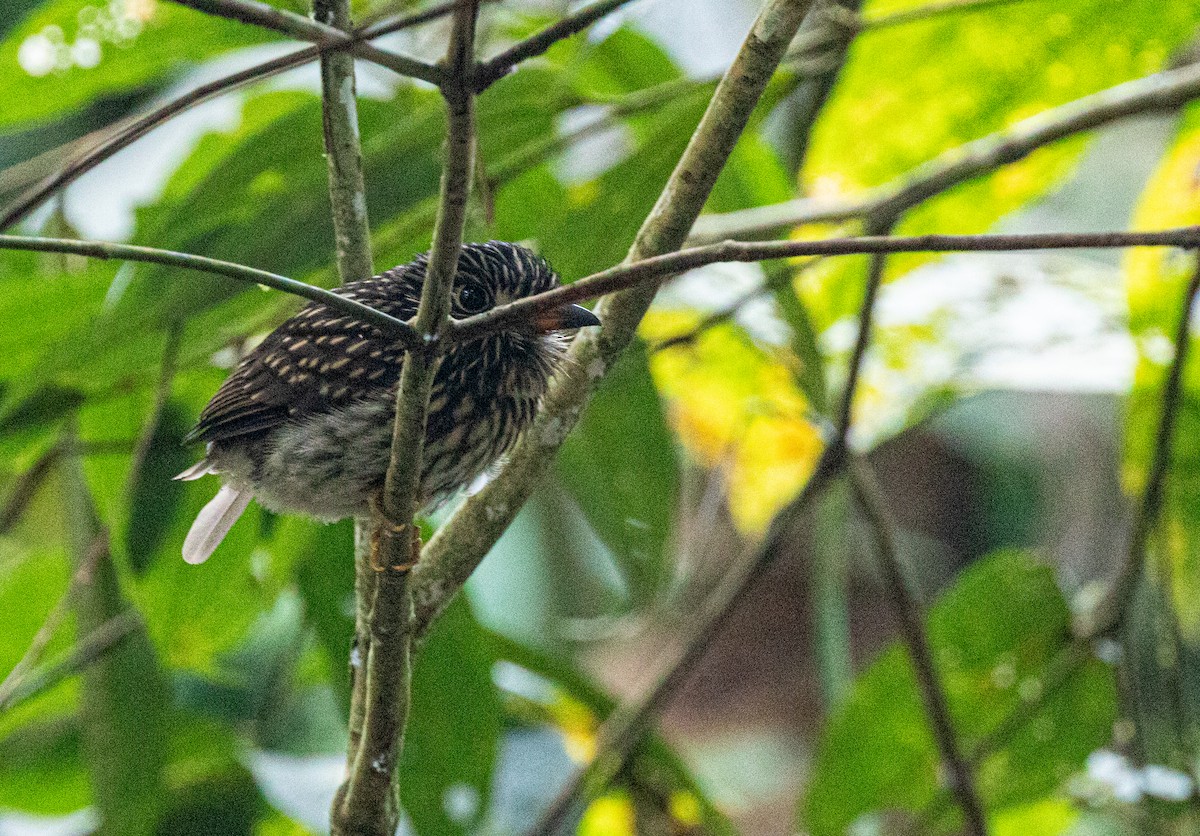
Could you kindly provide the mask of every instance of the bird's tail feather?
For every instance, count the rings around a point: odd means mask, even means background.
[[[253,495],[248,489],[224,485],[213,499],[201,510],[188,533],[183,546],[183,559],[190,564],[198,564],[203,562],[211,555],[246,508]]]
[[[200,461],[173,477],[173,480],[182,481],[191,481],[196,480],[206,475],[216,472],[211,464],[205,459],[201,459]]]

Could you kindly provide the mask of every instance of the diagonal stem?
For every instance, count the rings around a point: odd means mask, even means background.
[[[911,593],[896,543],[895,527],[889,516],[881,490],[870,467],[856,457],[851,457],[848,467],[850,486],[875,539],[878,562],[890,608],[899,625],[902,638],[907,647],[933,736],[948,776],[950,789],[964,813],[968,833],[972,836],[985,836],[988,832],[986,816],[976,786],[971,766],[958,744],[945,694],[938,679],[931,646],[925,628],[920,605]]]
[[[515,516],[553,460],[553,456],[580,415],[597,384],[631,340],[657,289],[652,286],[636,288],[605,298],[597,308],[603,324],[598,333],[578,336],[570,350],[568,371],[553,384],[541,411],[496,478],[462,506],[426,547],[421,563],[413,573],[418,636],[424,633]],[[679,249],[700,212],[716,180],[810,5],[806,0],[768,0],[732,65],[720,82],[698,128],[632,246],[627,261],[633,261]]]
[[[1200,251],[1198,251],[1194,270],[1184,292],[1174,341],[1175,351],[1163,390],[1160,417],[1156,432],[1150,468],[1134,522],[1124,560],[1106,595],[1093,609],[1082,616],[1076,625],[1076,633],[1086,638],[1097,638],[1115,630],[1122,622],[1143,570],[1149,538],[1161,515],[1165,484],[1169,474],[1178,413],[1183,405],[1183,376],[1190,352],[1192,319],[1197,296],[1200,291]]]

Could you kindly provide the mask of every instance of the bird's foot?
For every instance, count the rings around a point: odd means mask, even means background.
[[[372,496],[370,503],[375,523],[372,528],[372,539],[370,551],[370,566],[376,573],[388,572],[405,573],[415,567],[420,558],[422,543],[419,528],[411,523],[395,523],[384,510],[381,492]],[[407,559],[391,560],[384,558],[385,541],[402,540],[407,540],[407,544],[393,544],[389,542],[386,547],[389,554],[404,553],[407,549]]]

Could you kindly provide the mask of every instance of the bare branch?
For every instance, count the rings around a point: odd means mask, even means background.
[[[1034,116],[1006,129],[947,152],[896,181],[859,198],[842,201],[805,198],[718,215],[703,216],[697,221],[691,237],[697,244],[732,237],[754,237],[809,223],[846,220],[878,212],[897,215],[964,182],[1007,164],[1021,160],[1039,148],[1065,138],[1128,117],[1149,112],[1174,110],[1200,96],[1200,63],[1121,84]]]
[[[328,185],[334,231],[337,268],[342,284],[370,277],[374,273],[358,121],[354,58],[345,52],[321,55],[323,145],[326,153]],[[370,646],[370,612],[376,588],[374,573],[370,570],[368,557],[360,558],[356,544],[355,554],[356,592],[355,644],[366,654]],[[379,827],[395,826],[396,812],[393,804],[365,805],[358,811],[349,811],[344,802],[351,783],[347,780],[338,790],[331,805],[331,828],[335,833],[349,829],[356,815],[374,819]],[[352,689],[348,728],[347,771],[353,770],[359,754],[367,704],[366,681],[351,668]],[[313,0],[313,18],[344,31],[352,31],[350,0]],[[355,520],[355,544],[369,540],[368,522]]]
[[[447,338],[453,340],[473,338],[562,304],[577,302],[640,285],[655,285],[691,269],[722,262],[754,262],[783,258],[919,252],[1011,252],[1027,250],[1102,249],[1149,246],[1195,247],[1200,245],[1200,227],[1183,227],[1158,231],[1140,232],[1056,233],[899,236],[864,236],[810,240],[755,242],[727,241],[625,263],[548,292],[496,307],[489,311],[454,323]]]
[[[1191,326],[1197,294],[1200,290],[1200,254],[1197,254],[1195,269],[1185,289],[1175,336],[1175,351],[1163,390],[1160,417],[1156,432],[1151,462],[1123,562],[1105,597],[1094,607],[1079,618],[1076,625],[1076,634],[1086,638],[1096,638],[1111,632],[1121,624],[1143,570],[1149,538],[1161,515],[1165,484],[1169,474],[1177,419],[1183,400],[1183,375],[1188,359],[1191,340]]]
[[[475,72],[474,80],[475,92],[480,93],[513,70],[521,62],[545,53],[556,43],[582,31],[592,24],[630,2],[632,0],[600,0],[566,17],[536,34],[516,44],[490,59],[480,63]]]
[[[417,345],[420,340],[413,328],[403,321],[373,308],[325,289],[276,274],[238,264],[200,256],[141,246],[91,241],[0,235],[0,249],[67,253],[105,260],[110,259],[159,264],[223,276],[241,282],[257,284],[314,301],[374,326],[407,346]]]
[[[371,521],[370,549],[356,549],[359,562],[365,550],[381,570],[375,581],[365,637],[360,633],[360,653],[365,654],[365,666],[356,678],[354,703],[362,708],[361,731],[356,734],[357,752],[352,747],[348,778],[334,803],[333,833],[391,836],[397,827],[396,773],[410,701],[411,657],[413,638],[413,606],[409,571],[420,555],[414,518],[424,500],[420,488],[428,405],[441,344],[438,338],[449,318],[451,291],[459,257],[473,167],[475,142],[474,93],[471,84],[479,0],[466,0],[455,11],[441,88],[448,110],[447,160],[443,170],[440,202],[422,295],[414,323],[423,343],[406,353],[396,398],[396,412],[391,452],[381,503],[375,506]],[[370,584],[358,583],[356,592],[363,597]],[[359,564],[358,577],[369,571]]]
[[[256,0],[174,0],[179,3],[202,12],[278,31],[296,39],[323,45],[341,46],[357,56],[389,69],[398,74],[438,84],[443,80],[440,68],[410,58],[386,51],[357,39],[351,34],[300,15]]]
[[[849,464],[849,479],[856,500],[870,526],[876,545],[884,590],[913,664],[913,669],[937,747],[949,776],[950,788],[964,814],[968,833],[974,836],[986,836],[988,831],[986,817],[975,783],[971,767],[958,745],[945,695],[939,682],[921,608],[911,593],[895,540],[894,526],[888,515],[886,504],[872,471],[862,460],[852,457]]]

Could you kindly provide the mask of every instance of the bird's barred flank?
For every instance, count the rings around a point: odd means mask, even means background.
[[[382,488],[390,456],[396,392],[405,350],[374,326],[333,312],[320,303],[311,303],[270,334],[240,362],[203,411],[187,440],[207,442],[205,459],[176,478],[192,479],[215,472],[225,485],[199,515],[184,544],[184,558],[193,564],[211,555],[252,497],[273,511],[304,514],[327,521],[368,513],[370,498]],[[594,314],[570,304],[545,317],[515,323],[478,339],[451,344],[439,358],[429,406],[421,487],[422,501],[432,503],[467,485],[499,458],[530,423],[564,355],[568,337],[562,332],[599,323]],[[452,293],[451,317],[462,318],[557,287],[560,279],[541,257],[519,245],[494,241],[463,246]],[[334,292],[407,320],[416,314],[428,262],[427,254]]]

